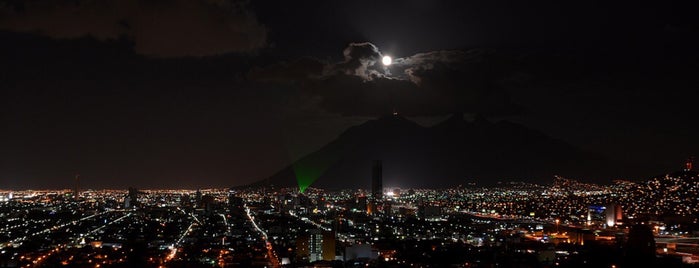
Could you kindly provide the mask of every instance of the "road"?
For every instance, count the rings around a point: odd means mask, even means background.
[[[250,213],[250,209],[245,204],[245,210],[248,218],[256,230],[262,234],[263,243],[264,242],[268,252],[267,255],[270,260],[271,265],[276,268],[281,267],[281,263],[279,262],[278,255],[275,253],[271,244],[268,240],[268,237],[265,231],[260,228],[259,227],[254,220],[254,215],[253,217]]]

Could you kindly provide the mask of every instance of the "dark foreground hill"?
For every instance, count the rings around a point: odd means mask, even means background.
[[[610,165],[601,157],[581,150],[569,144],[518,124],[506,121],[492,122],[480,117],[472,121],[464,120],[462,115],[454,115],[440,124],[430,127],[423,127],[405,118],[398,116],[389,116],[376,119],[348,129],[335,140],[257,184],[283,186],[308,186],[331,189],[348,188],[369,188],[373,160],[382,160],[384,187],[447,187],[474,182],[478,185],[490,185],[502,180],[517,180],[540,183],[550,181],[555,174],[592,182],[607,182],[610,178]]]

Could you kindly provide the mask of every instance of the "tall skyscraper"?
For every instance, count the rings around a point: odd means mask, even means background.
[[[230,213],[236,215],[242,215],[244,212],[244,203],[242,198],[237,196],[235,191],[231,189],[230,191],[229,189],[228,200],[228,208]]]
[[[138,191],[137,189],[133,187],[129,187],[127,196],[125,198],[125,203],[124,207],[127,208],[131,208],[136,207],[139,205],[138,200]]]
[[[374,163],[372,170],[372,197],[376,200],[381,200],[383,196],[382,172],[382,161],[380,160],[375,160]]]
[[[197,208],[201,207],[202,198],[202,194],[200,190],[201,189],[197,189],[197,190],[195,194],[195,208]]]
[[[323,234],[322,252],[322,256],[323,260],[331,261],[335,259],[336,255],[336,246],[335,231],[324,231]]]
[[[309,245],[309,258],[310,262],[318,261],[323,259],[323,251],[322,253],[323,245],[323,235],[321,230],[320,230],[314,229],[316,230],[311,230],[310,234]]]
[[[74,183],[73,196],[74,199],[77,199],[79,195],[79,174],[76,174]]]
[[[311,229],[307,235],[300,236],[297,240],[297,255],[301,258],[306,258],[307,256],[309,262],[321,261],[322,260],[330,261],[334,260],[336,255],[335,253],[336,249],[335,234],[334,232],[319,230],[321,229]]]

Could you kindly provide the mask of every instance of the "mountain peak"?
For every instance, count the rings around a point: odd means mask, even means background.
[[[478,114],[471,123],[457,113],[436,126],[427,128],[398,115],[383,116],[350,128],[336,139],[319,150],[304,157],[285,169],[269,178],[269,182],[276,185],[293,185],[300,178],[310,182],[316,187],[335,189],[346,188],[363,188],[368,186],[370,181],[372,160],[381,159],[384,163],[384,185],[399,187],[447,187],[460,184],[465,180],[476,180],[479,185],[489,184],[502,179],[518,179],[531,182],[549,181],[553,175],[558,174],[583,180],[587,178],[607,178],[600,175],[610,166],[605,160],[593,157],[571,145],[521,125],[512,126],[508,123],[493,123]],[[314,173],[302,172],[314,169]]]
[[[372,120],[367,121],[367,122],[358,126],[360,127],[364,126],[381,127],[381,128],[388,127],[403,127],[412,128],[416,127],[423,128],[419,124],[404,117],[400,115],[395,114],[391,115],[382,116]]]
[[[493,123],[486,118],[486,117],[481,114],[475,114],[473,118],[472,123],[478,125],[489,125]]]
[[[394,114],[384,115],[377,118],[374,120],[383,121],[411,121],[399,114],[395,113]]]

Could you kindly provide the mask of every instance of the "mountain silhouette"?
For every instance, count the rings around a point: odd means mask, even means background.
[[[424,187],[439,188],[471,183],[484,186],[495,184],[499,181],[517,180],[536,183],[549,182],[556,174],[591,182],[598,182],[610,179],[603,174],[609,174],[609,164],[603,157],[583,151],[567,143],[521,125],[506,121],[492,122],[480,116],[471,121],[465,120],[462,114],[456,114],[433,127],[424,127],[403,117],[394,115],[383,117],[349,128],[336,139],[315,152],[309,154],[268,178],[255,183],[283,187],[300,185],[329,189],[366,188],[370,186],[372,161],[383,160],[383,186],[405,188]]]

